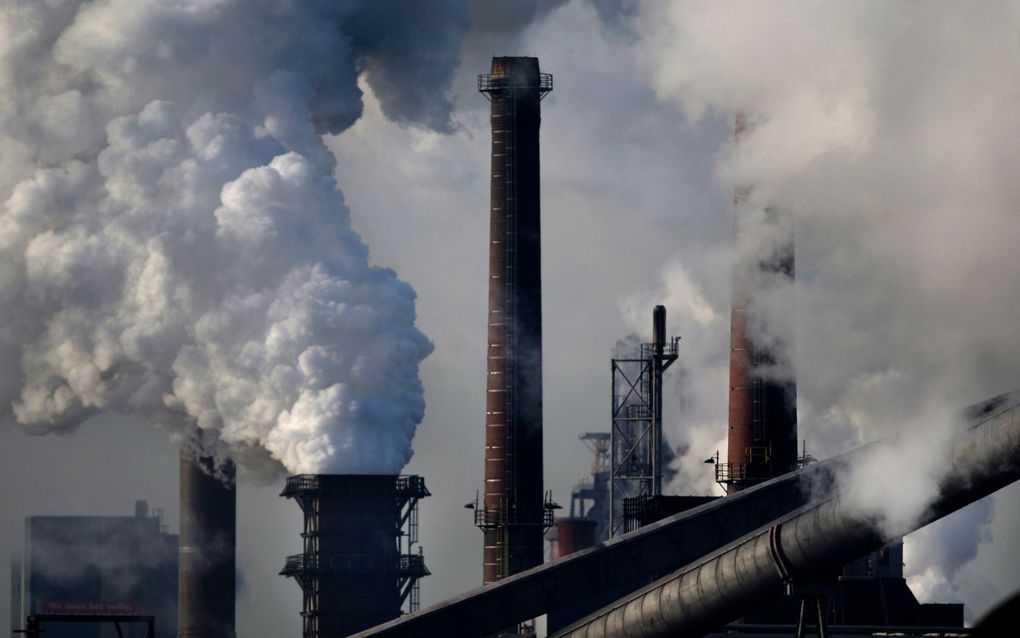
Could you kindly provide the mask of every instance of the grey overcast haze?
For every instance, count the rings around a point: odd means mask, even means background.
[[[475,81],[497,55],[535,55],[556,86],[541,105],[545,485],[562,505],[591,466],[580,432],[609,430],[610,349],[629,334],[648,340],[653,305],[667,306],[669,334],[682,336],[679,362],[666,375],[665,433],[677,452],[670,494],[722,494],[704,460],[725,447],[731,262],[754,249],[733,245],[733,188],[749,188],[748,210],[783,209],[796,224],[797,284],[762,294],[763,309],[796,344],[776,374],[797,376],[800,437],[818,459],[902,431],[909,445],[845,478],[860,506],[875,508],[894,526],[925,508],[940,470],[932,462],[962,407],[1020,386],[1020,2],[548,0],[343,0],[0,0],[0,549],[20,551],[26,515],[131,514],[134,500],[147,498],[177,530],[177,442],[194,437],[239,463],[237,632],[243,638],[299,634],[301,598],[297,584],[278,575],[285,556],[301,550],[299,507],[277,496],[287,472],[422,473],[433,496],[423,501],[421,537],[431,575],[422,584],[423,606],[480,586],[482,538],[464,507],[482,486],[488,248],[489,111]],[[964,602],[971,622],[1020,589],[1020,486],[1015,484],[906,538],[905,571],[921,602]],[[734,144],[733,121],[739,110],[751,121],[747,135]],[[9,580],[0,578],[0,624],[7,626]]]

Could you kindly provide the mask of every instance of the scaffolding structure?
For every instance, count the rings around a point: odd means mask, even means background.
[[[628,498],[661,495],[662,459],[662,379],[664,371],[678,358],[678,337],[665,340],[665,308],[657,306],[653,315],[653,339],[651,343],[641,343],[637,353],[612,359],[612,416],[610,436],[610,493],[608,538],[623,532],[622,504]]]
[[[287,557],[281,575],[294,578],[303,591],[303,638],[316,638],[350,634],[395,618],[403,611],[412,612],[418,610],[420,598],[420,579],[430,574],[425,564],[418,536],[418,504],[420,499],[430,495],[421,476],[367,475],[299,475],[288,478],[281,496],[294,499],[304,512],[303,553]]]

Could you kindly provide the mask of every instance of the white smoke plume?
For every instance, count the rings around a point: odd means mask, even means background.
[[[816,2],[642,2],[633,20],[638,52],[660,98],[675,104],[689,121],[711,121],[726,127],[740,109],[753,114],[753,124],[737,146],[728,142],[720,151],[718,178],[723,191],[753,184],[746,206],[754,212],[774,208],[791,213],[796,228],[797,280],[792,301],[764,304],[778,322],[793,307],[801,437],[810,439],[815,456],[828,456],[868,440],[902,432],[901,445],[846,478],[860,506],[876,513],[894,530],[924,509],[934,492],[947,439],[959,428],[958,411],[968,404],[1020,386],[1020,334],[1016,329],[1016,311],[1020,306],[1020,263],[1015,259],[1020,233],[1016,218],[1020,148],[1004,142],[1020,135],[1020,98],[1009,79],[1020,75],[1020,52],[1016,37],[1020,3],[1002,0],[962,10],[952,2],[909,4],[869,1],[839,4]],[[926,563],[907,567],[932,583],[949,583],[983,537],[974,533],[957,539],[970,547],[916,557]],[[981,529],[989,513],[978,508],[966,510],[970,529]],[[921,591],[937,591],[918,580]]]
[[[956,597],[957,579],[963,567],[976,557],[981,543],[992,539],[990,522],[994,514],[995,504],[994,499],[983,499],[950,516],[937,525],[925,527],[909,537],[910,542],[905,545],[906,574],[916,595],[920,600],[936,602],[954,602]],[[924,558],[933,555],[941,556],[941,560],[934,562]]]
[[[341,132],[361,116],[360,76],[366,78],[391,120],[452,131],[447,90],[469,20],[466,3],[451,0],[416,8],[398,2],[233,0],[9,0],[0,7],[0,282],[0,408],[28,433],[71,432],[91,415],[102,412],[137,412],[178,434],[198,428],[207,445],[248,465],[298,472],[398,472],[410,457],[413,433],[425,407],[417,367],[433,346],[415,325],[414,291],[391,271],[372,264],[333,178],[335,162],[320,135]]]

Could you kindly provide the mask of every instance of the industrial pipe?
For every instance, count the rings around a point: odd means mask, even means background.
[[[722,625],[780,595],[787,583],[811,581],[830,576],[846,563],[879,548],[891,540],[883,534],[874,516],[849,506],[840,494],[821,503],[807,506],[787,516],[609,606],[555,635],[564,638],[651,638],[680,635],[698,635]],[[948,472],[940,487],[939,497],[911,527],[917,529],[1020,479],[1020,410],[1014,402],[956,438],[947,457]]]
[[[652,439],[651,445],[652,469],[652,495],[662,495],[662,396],[663,374],[666,366],[664,358],[664,352],[666,336],[666,308],[661,305],[656,305],[653,310],[652,353],[652,413],[653,423],[651,431]]]
[[[360,638],[444,638],[455,635],[467,638],[486,636],[525,620],[614,592],[635,591],[653,575],[674,571],[735,542],[764,525],[774,525],[779,518],[830,495],[836,477],[873,448],[887,443],[879,441],[853,450],[679,514],[476,590],[453,597],[427,608],[357,634]],[[1019,392],[993,398],[969,408],[964,412],[964,423],[970,426],[982,423],[990,417],[1020,405]]]

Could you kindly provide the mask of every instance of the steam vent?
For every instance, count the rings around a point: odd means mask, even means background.
[[[418,541],[418,500],[430,495],[421,476],[369,475],[299,475],[288,478],[281,496],[295,499],[304,513],[304,553],[288,557],[281,574],[295,579],[303,592],[303,638],[320,638],[345,636],[399,617],[406,602],[409,612],[418,607],[419,579],[429,574]]]
[[[236,498],[235,471],[232,461],[217,469],[213,458],[195,457],[189,449],[181,448],[179,486],[180,494],[180,531],[178,633],[179,638],[235,638],[235,578]]]
[[[484,532],[483,580],[486,584],[543,563],[543,531],[552,523],[543,498],[542,363],[539,136],[541,99],[552,89],[552,75],[540,73],[537,57],[497,57],[492,60],[491,73],[479,75],[479,89],[491,102],[492,147],[491,152],[490,246],[484,503],[475,509],[475,522]]]

